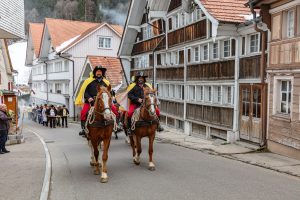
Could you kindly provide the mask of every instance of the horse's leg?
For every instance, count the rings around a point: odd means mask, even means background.
[[[103,147],[102,162],[102,170],[100,182],[103,183],[104,183],[108,182],[107,167],[106,162],[107,164],[108,156],[108,151],[110,144],[110,138],[106,139],[105,139],[103,143],[104,143]]]
[[[94,168],[94,173],[95,175],[99,175],[100,173],[100,169],[98,159],[99,155],[98,144],[99,146],[99,141],[95,140],[92,140],[92,144],[94,152],[95,163]]]
[[[153,156],[152,158],[153,154],[153,145],[155,137],[155,130],[154,128],[154,133],[149,135],[149,153],[148,151],[149,155],[149,165],[148,169],[152,171],[156,170],[155,169],[155,165],[153,161]]]
[[[91,143],[91,140],[88,140],[88,144],[90,148],[91,152],[91,159],[90,164],[91,166],[95,166],[96,161],[94,155],[94,149]]]
[[[130,144],[132,149],[133,159],[134,160],[136,153],[135,147],[135,143],[133,137],[133,136],[128,137],[130,138]]]
[[[141,146],[141,137],[140,137],[136,135],[136,141],[135,139],[136,149],[136,154],[134,158],[134,163],[137,165],[141,164],[140,163],[140,155],[142,151]]]

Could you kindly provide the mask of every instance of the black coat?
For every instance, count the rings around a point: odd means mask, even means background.
[[[135,104],[139,106],[142,104],[138,102],[139,97],[140,99],[144,99],[144,93],[143,89],[144,88],[148,87],[145,83],[143,86],[143,88],[141,87],[139,85],[135,85],[128,94],[128,98],[130,99],[131,103]]]
[[[101,86],[108,87],[103,80],[99,82],[98,80],[95,80],[91,82],[87,87],[84,94],[85,102],[86,103],[88,103],[88,99],[90,98],[94,98],[93,99],[97,96],[98,91],[97,90],[97,86]]]

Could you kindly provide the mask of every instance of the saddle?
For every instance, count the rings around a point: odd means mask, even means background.
[[[96,121],[91,124],[89,122],[88,125],[90,127],[97,128],[101,128],[106,127],[110,125],[114,125],[114,120],[103,120],[99,121]]]
[[[140,120],[135,122],[135,127],[140,127],[152,125],[157,124],[159,124],[159,120],[158,119],[154,119],[156,120],[148,121]]]
[[[149,125],[159,124],[159,120],[158,118],[151,120],[140,120],[140,112],[141,108],[140,107],[136,109],[132,117],[132,124],[131,128],[133,131],[136,127],[151,126]]]

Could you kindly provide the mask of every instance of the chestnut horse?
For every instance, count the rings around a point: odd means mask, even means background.
[[[106,163],[108,159],[108,152],[110,144],[112,133],[115,126],[115,116],[111,110],[111,103],[112,105],[111,95],[109,89],[102,87],[97,87],[98,92],[95,101],[94,106],[90,109],[86,123],[87,131],[87,137],[89,144],[91,148],[91,159],[92,157],[91,165],[94,166],[94,174],[99,175],[100,173],[100,166],[98,161],[99,155],[99,147],[103,141],[102,166],[101,177],[100,181],[105,184],[108,180],[107,169]]]
[[[132,127],[133,136],[130,136],[130,143],[132,148],[133,154],[133,161],[136,165],[140,165],[140,155],[142,151],[141,144],[141,140],[144,136],[149,138],[149,146],[148,150],[149,156],[149,165],[148,170],[155,171],[155,165],[152,158],[153,152],[153,145],[157,128],[159,121],[158,117],[156,114],[157,101],[156,96],[156,90],[148,88],[144,88],[144,98],[143,103],[140,108],[135,111],[132,118]]]

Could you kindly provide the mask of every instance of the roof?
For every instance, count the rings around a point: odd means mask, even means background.
[[[120,84],[121,83],[123,79],[122,72],[122,67],[119,58],[113,57],[95,56],[88,56],[87,59],[88,59],[90,63],[92,68],[94,69],[95,67],[100,65],[106,68],[107,68],[106,76],[107,78],[110,82],[112,86],[116,86]]]
[[[221,22],[240,23],[242,23],[246,21],[245,16],[247,16],[251,15],[251,10],[244,5],[249,1],[245,0],[200,0],[202,4],[209,13],[217,20]]]
[[[49,31],[49,32],[51,39],[52,45],[55,49],[67,41],[69,41],[72,39],[80,37],[81,34],[92,28],[100,25],[99,23],[95,23],[78,21],[66,20],[62,19],[58,19],[46,18],[45,23]]]
[[[117,32],[121,35],[122,35],[124,30],[123,26],[111,24],[109,25]]]
[[[34,48],[35,55],[37,56],[39,55],[41,43],[43,31],[44,25],[43,23],[29,23],[29,31],[30,31],[33,44]]]

